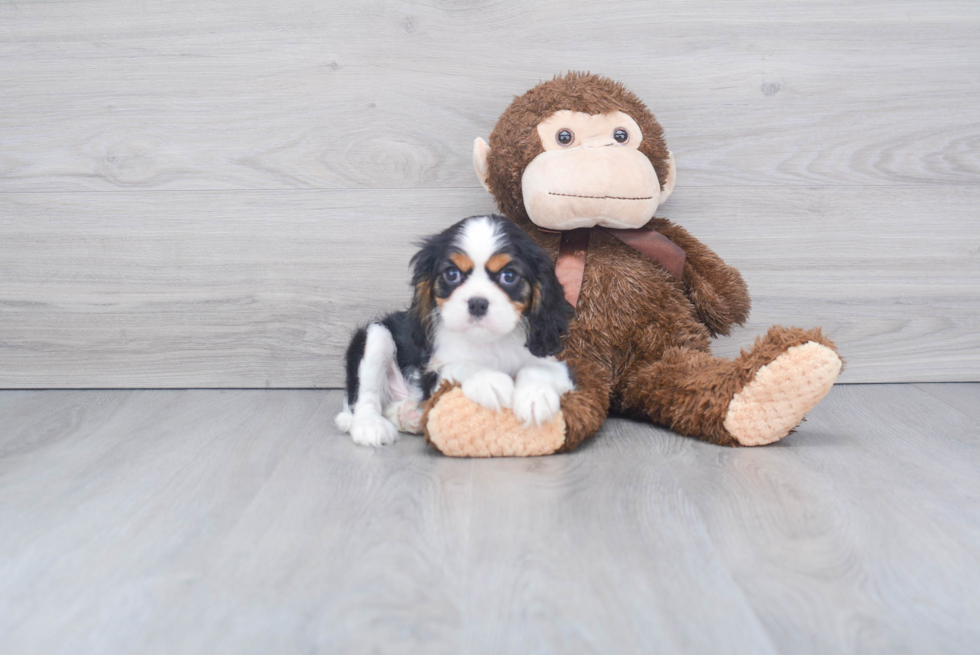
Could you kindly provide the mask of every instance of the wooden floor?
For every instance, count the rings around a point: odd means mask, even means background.
[[[4,653],[653,653],[976,653],[980,638],[980,384],[839,385],[796,434],[769,448],[731,449],[705,445],[644,424],[611,419],[598,437],[574,454],[526,460],[454,460],[432,453],[414,436],[379,451],[355,446],[331,425],[341,393],[316,390],[0,391],[0,650]]]

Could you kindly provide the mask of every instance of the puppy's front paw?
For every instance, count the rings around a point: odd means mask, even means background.
[[[560,396],[552,386],[540,384],[522,385],[515,390],[513,411],[516,417],[523,422],[526,427],[539,426],[548,422],[560,411]]]
[[[506,374],[498,371],[485,371],[476,374],[464,381],[461,386],[464,395],[474,402],[488,409],[498,411],[502,408],[511,407],[514,394],[514,380]]]
[[[355,415],[350,428],[350,433],[354,442],[360,445],[373,446],[380,446],[392,444],[398,439],[397,428],[388,420],[378,414]]]

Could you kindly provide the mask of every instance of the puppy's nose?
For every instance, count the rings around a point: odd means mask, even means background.
[[[487,312],[489,303],[487,299],[478,297],[468,299],[468,308],[471,315],[477,318],[484,316]]]

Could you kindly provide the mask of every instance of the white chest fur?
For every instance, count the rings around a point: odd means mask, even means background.
[[[475,340],[471,334],[455,332],[444,329],[437,330],[434,341],[433,355],[429,363],[429,370],[438,372],[448,364],[466,363],[502,372],[513,377],[525,366],[539,360],[531,354],[525,346],[526,340],[526,331],[520,326],[509,334],[493,340]]]

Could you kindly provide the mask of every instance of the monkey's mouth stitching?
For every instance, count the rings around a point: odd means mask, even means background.
[[[574,197],[590,199],[607,199],[630,200],[648,200],[652,199],[652,196],[648,197],[628,197],[606,196],[599,196],[583,195],[549,192],[549,195],[567,197]]]

